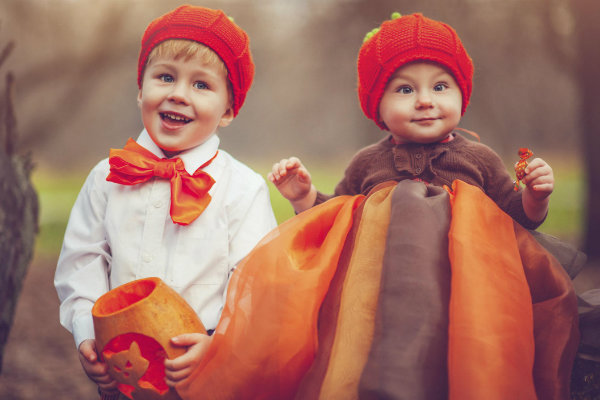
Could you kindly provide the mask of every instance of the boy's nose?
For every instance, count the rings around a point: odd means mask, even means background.
[[[177,103],[187,104],[187,90],[183,84],[176,84],[172,86],[172,89],[168,96],[168,100]]]

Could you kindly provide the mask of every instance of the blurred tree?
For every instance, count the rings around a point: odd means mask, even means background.
[[[593,263],[600,263],[600,158],[596,152],[600,150],[600,96],[600,79],[598,79],[598,67],[600,63],[600,47],[598,43],[600,36],[600,25],[598,21],[600,14],[600,3],[596,0],[573,0],[572,4],[576,22],[575,26],[578,40],[577,73],[582,98],[580,112],[583,135],[583,149],[585,156],[585,168],[587,184],[587,215],[585,222],[584,250]]]
[[[93,41],[86,44],[86,50],[82,55],[64,54],[42,64],[30,66],[19,75],[19,79],[23,84],[19,86],[24,94],[38,93],[41,83],[50,84],[62,80],[72,83],[61,93],[58,89],[54,100],[55,104],[60,104],[60,111],[56,110],[49,113],[40,113],[33,121],[29,121],[28,131],[23,132],[19,144],[25,148],[33,148],[43,146],[49,142],[56,139],[56,134],[47,134],[59,132],[65,127],[65,120],[90,106],[90,93],[97,93],[105,82],[102,78],[104,73],[119,64],[123,58],[123,53],[127,52],[129,43],[107,40],[107,37],[114,37],[126,27],[125,19],[127,15],[125,11],[128,6],[127,2],[112,2],[106,4],[104,10],[105,14],[96,28],[96,34],[92,35]],[[18,3],[13,3],[16,10],[11,12],[17,15],[24,6]],[[71,57],[75,57],[75,61],[71,61]]]
[[[5,75],[6,88],[0,97],[0,193],[0,252],[2,259],[0,266],[0,372],[2,368],[2,358],[4,346],[7,341],[22,283],[33,254],[34,241],[38,225],[38,202],[37,195],[30,182],[30,174],[33,167],[29,157],[15,155],[16,121],[12,104],[12,94],[14,79],[10,72]],[[14,47],[13,43],[9,42],[0,53],[0,68]]]

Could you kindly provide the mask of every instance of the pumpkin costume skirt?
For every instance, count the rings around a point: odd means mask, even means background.
[[[569,399],[569,377],[578,342],[577,300],[569,278],[559,263],[529,233],[503,212],[481,190],[456,180],[451,191],[411,181],[382,183],[367,196],[338,197],[298,215],[277,227],[243,260],[231,279],[224,310],[205,358],[188,379],[176,387],[182,399],[454,399]]]

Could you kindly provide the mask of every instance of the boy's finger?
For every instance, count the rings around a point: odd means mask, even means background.
[[[190,346],[200,342],[209,338],[209,336],[204,334],[198,333],[187,333],[176,336],[170,339],[173,345],[180,346]]]
[[[88,361],[91,363],[95,362],[97,359],[97,357],[95,345],[95,341],[90,339],[87,339],[82,342],[79,347],[79,351],[82,356]]]
[[[101,383],[107,385],[109,385],[113,383],[114,381],[116,385],[116,382],[111,376],[106,373],[102,374],[96,375],[94,377],[95,382],[99,384]]]
[[[190,375],[193,370],[193,366],[188,366],[186,367],[181,369],[175,370],[165,370],[165,375],[166,379],[171,380],[169,381],[175,382],[179,381],[185,378]]]
[[[188,367],[192,363],[193,359],[189,354],[190,353],[186,353],[182,355],[173,359],[166,359],[164,364],[165,366],[165,373],[170,372],[181,370]]]
[[[118,388],[118,382],[117,382],[113,380],[111,382],[107,383],[98,383],[97,381],[98,386],[102,391],[111,392],[116,392]]]

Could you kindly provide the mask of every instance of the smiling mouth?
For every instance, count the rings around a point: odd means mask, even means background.
[[[177,113],[166,112],[163,112],[159,113],[160,116],[163,121],[177,123],[186,124],[192,121],[192,119],[190,119],[182,115]]]

